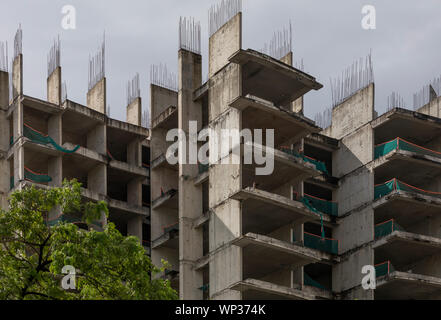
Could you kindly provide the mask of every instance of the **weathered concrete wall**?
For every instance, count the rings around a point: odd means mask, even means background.
[[[418,109],[417,112],[418,112],[439,118],[441,114],[441,97],[439,97],[431,101],[427,104]]]
[[[151,117],[152,121],[159,115],[169,107],[172,106],[177,106],[178,102],[178,93],[175,91],[152,84],[151,83],[150,90],[150,94],[151,102],[150,100],[151,112]]]
[[[209,38],[209,77],[211,77],[229,63],[228,58],[242,48],[242,13],[239,13],[231,19],[215,33]]]
[[[10,122],[6,115],[6,111],[8,107],[9,101],[9,77],[7,72],[0,71],[0,152],[5,152],[9,149],[10,139]],[[7,201],[7,194],[9,190],[10,186],[10,166],[9,162],[5,159],[0,158],[0,208],[6,209]]]
[[[333,138],[339,139],[350,133],[354,132],[358,128],[374,119],[374,97],[375,95],[374,84],[372,84],[367,87],[359,91],[339,105],[333,108],[332,113],[332,123],[330,133]]]
[[[61,80],[62,82],[61,73],[61,67],[57,67],[47,79],[47,101],[58,105],[61,105]]]
[[[106,108],[107,104],[106,99],[106,78],[103,78],[91,89],[88,91],[87,96],[87,107],[104,114],[106,113]]]
[[[291,103],[290,108],[292,111],[298,113],[303,114],[304,105],[304,101],[303,96],[299,98]],[[280,61],[284,63],[290,65],[288,66],[293,66],[293,54],[294,53],[290,52],[288,54],[280,59]]]
[[[229,108],[228,104],[236,98],[241,95],[241,89],[240,82],[241,76],[240,65],[230,64],[225,68],[210,79],[210,104],[209,121],[213,121],[215,119]]]
[[[361,282],[364,275],[361,272],[363,266],[368,265],[374,265],[374,259],[373,250],[367,247],[365,247],[353,253],[340,263],[333,266],[332,278],[333,290],[335,292],[341,292],[361,285]],[[362,289],[346,298],[350,298],[369,299],[373,299],[372,290],[364,290]]]
[[[20,54],[14,59],[12,67],[12,99],[14,99],[19,96],[23,94],[23,56],[24,55]]]
[[[230,241],[241,235],[241,207],[240,202],[229,198],[234,192],[240,191],[242,185],[240,160],[237,164],[233,164],[231,152],[226,158],[230,164],[215,164],[209,168],[209,206],[213,213],[209,223],[209,249],[211,257],[209,265],[210,293],[210,299],[241,299],[241,293],[227,289],[232,284],[242,280],[242,249],[236,246],[228,245]],[[229,64],[228,59],[232,54],[241,49],[242,41],[242,17],[240,12],[209,38],[209,74],[210,78],[209,99],[209,108],[210,122],[209,126],[216,134],[220,134],[221,129],[236,129],[241,130],[241,116],[239,111],[228,107],[229,102],[240,95],[240,66]],[[211,138],[210,143],[211,156],[215,147]]]
[[[180,232],[179,243],[180,279],[180,298],[185,300],[192,299],[203,299],[203,292],[199,289],[203,284],[203,273],[194,270],[194,265],[198,259],[202,258],[203,254],[203,232],[202,228],[193,228],[193,221],[203,214],[202,186],[195,186],[194,179],[198,174],[198,164],[189,164],[189,152],[187,152],[187,163],[179,163],[179,228]],[[185,132],[186,136],[186,149],[189,150],[189,142],[197,143],[197,136],[189,135],[189,121],[197,121],[197,132],[202,128],[202,106],[200,102],[193,102],[193,91],[202,85],[202,58],[200,55],[181,49],[178,54],[178,79],[179,83],[178,102],[178,116],[179,128]]]
[[[142,98],[138,97],[132,103],[127,106],[126,114],[127,122],[136,125],[140,126],[141,125],[141,121],[142,115],[141,117],[142,104],[141,99]]]

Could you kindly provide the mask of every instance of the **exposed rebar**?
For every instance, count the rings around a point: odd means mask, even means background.
[[[392,92],[387,98],[387,111],[389,111],[395,108],[406,108],[406,104],[404,99],[400,94],[396,92]]]
[[[413,95],[413,104],[414,110],[416,110],[424,106],[441,95],[441,75],[440,77],[434,79],[432,82],[425,86]]]
[[[218,4],[212,6],[209,10],[209,38],[217,31],[232,18],[242,10],[242,0],[223,0]]]
[[[8,46],[7,41],[3,42],[0,42],[0,71],[8,72]]]
[[[333,107],[338,105],[358,91],[368,86],[374,82],[374,77],[372,59],[370,52],[365,59],[361,58],[353,63],[353,64],[342,72],[341,76],[330,80],[331,88],[332,99],[332,103]]]
[[[137,72],[135,76],[131,81],[128,81],[127,86],[127,105],[130,105],[133,101],[139,97],[140,97],[140,90],[139,75]]]
[[[89,68],[88,89],[91,90],[99,81],[105,77],[105,33],[103,36],[103,40],[100,48],[98,48],[98,52],[92,57],[89,56]]]
[[[190,18],[180,17],[179,26],[179,49],[187,50],[197,54],[201,54],[201,27],[200,22],[195,22],[194,18]]]
[[[55,70],[55,69],[61,65],[60,60],[60,40],[59,35],[58,37],[54,42],[48,54],[47,58],[48,78]]]
[[[318,113],[314,116],[314,121],[316,122],[316,126],[317,125],[323,129],[325,129],[331,125],[332,121],[332,108],[327,108],[323,111]]]
[[[16,32],[14,39],[14,60],[18,55],[22,54],[22,32],[21,25],[20,23],[19,27]]]
[[[146,128],[150,128],[150,109],[148,106],[147,110],[144,110],[142,114],[141,123],[142,126]]]
[[[302,57],[300,60],[294,63],[294,67],[299,70],[304,71],[304,62]]]
[[[269,43],[265,43],[264,47],[262,50],[262,52],[278,60],[282,58],[292,51],[292,25],[290,20],[289,22],[289,26],[285,27],[281,30],[275,32],[272,38]]]
[[[178,91],[178,87],[176,74],[169,72],[166,65],[161,64],[159,65],[152,65],[150,71],[150,80],[152,84],[162,87],[166,88],[173,91]]]

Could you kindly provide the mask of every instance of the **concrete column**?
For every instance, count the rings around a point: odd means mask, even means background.
[[[181,299],[203,299],[203,292],[199,289],[203,284],[203,275],[201,271],[194,271],[194,265],[196,260],[202,258],[203,252],[203,235],[202,228],[193,228],[193,220],[199,217],[203,214],[202,187],[194,185],[193,178],[197,176],[198,172],[198,164],[185,164],[179,163],[179,225],[180,229],[179,246],[180,276],[180,289],[179,291]],[[178,56],[179,89],[178,96],[178,107],[179,129],[183,130],[186,134],[187,142],[185,146],[188,151],[187,156],[190,151],[189,144],[190,140],[195,146],[197,143],[197,135],[189,135],[189,121],[197,121],[197,132],[202,128],[202,105],[193,101],[193,91],[201,85],[202,77],[202,56],[180,49]]]
[[[210,253],[209,272],[210,286],[209,291],[210,299],[228,299],[239,300],[243,297],[240,292],[228,289],[231,285],[242,280],[243,263],[242,258],[242,249],[229,243],[234,239],[240,236],[242,232],[242,220],[241,203],[236,200],[230,199],[229,195],[240,190],[242,186],[241,171],[241,164],[213,164],[209,170],[209,206],[212,213],[209,223],[209,249]],[[239,66],[233,65],[225,68],[223,73],[217,72],[229,64],[228,58],[242,47],[242,16],[240,12],[212,35],[209,40],[209,74],[212,85],[209,89],[209,107],[210,121],[209,128],[219,135],[221,129],[241,129],[241,112],[228,106],[228,103],[239,95],[241,90],[240,78],[241,74]],[[232,163],[231,153],[228,160]],[[215,147],[210,144],[210,149]]]
[[[141,114],[142,106],[141,99],[142,98],[138,97],[132,103],[127,106],[127,122],[138,126],[141,126]]]
[[[12,94],[13,94],[12,98],[14,99],[19,96],[23,94],[23,56],[24,55],[20,54],[14,59],[12,67],[12,88],[13,86]]]
[[[142,166],[142,156],[141,158],[142,152],[142,145],[140,141],[136,139],[127,145],[127,163],[134,166]]]
[[[7,72],[0,71],[0,152],[6,153],[9,148],[10,140],[10,123],[6,116],[6,111],[8,107],[9,101],[9,77]],[[6,209],[7,203],[6,199],[10,188],[10,166],[8,161],[4,158],[0,158],[0,208]]]
[[[54,104],[59,105],[61,105],[61,67],[57,67],[47,79],[47,101]]]
[[[137,216],[133,218],[131,218],[128,222],[127,227],[127,231],[128,235],[134,236],[138,237],[139,240],[142,245],[142,216]]]
[[[291,103],[290,106],[291,111],[298,113],[303,114],[303,96],[299,98]],[[294,53],[290,52],[288,54],[280,59],[280,61],[284,63],[290,65],[288,66],[293,66],[293,54]]]
[[[88,91],[87,96],[87,107],[104,114],[106,113],[106,79],[105,77],[99,81],[93,88]]]
[[[106,126],[103,122],[103,124],[99,124],[87,134],[87,148],[91,150],[95,151],[103,155],[107,155],[107,145],[106,130]]]

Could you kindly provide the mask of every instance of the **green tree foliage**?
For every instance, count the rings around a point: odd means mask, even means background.
[[[59,222],[52,226],[48,226],[47,219],[49,213],[54,210],[68,214],[81,214],[83,225],[90,226],[104,214],[108,215],[106,202],[84,203],[81,198],[81,184],[74,180],[64,182],[61,188],[38,189],[33,187],[14,192],[10,198],[9,210],[0,212],[0,299],[139,299],[148,300],[177,299],[177,294],[170,286],[169,281],[153,276],[165,270],[165,264],[159,269],[153,265],[136,237],[128,237],[122,236],[111,221],[101,230],[79,228],[75,223]],[[62,289],[61,282],[66,275],[62,273],[62,267],[70,265],[76,268],[76,289]]]

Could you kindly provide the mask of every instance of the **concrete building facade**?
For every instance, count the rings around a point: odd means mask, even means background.
[[[141,126],[141,98],[137,97],[127,107],[127,122],[112,119],[106,115],[106,77],[97,78],[97,83],[87,92],[87,106],[68,100],[62,90],[62,70],[58,60],[51,60],[47,82],[47,100],[42,100],[25,95],[23,88],[23,54],[19,50],[13,60],[11,75],[6,71],[0,71],[0,81],[1,173],[1,203],[3,208],[7,208],[9,193],[33,185],[39,188],[60,187],[64,179],[75,179],[82,183],[82,195],[85,201],[107,201],[109,209],[109,218],[123,235],[134,235],[138,237],[146,249],[150,254],[150,182],[149,165],[150,147],[147,139],[149,135],[148,129]],[[47,218],[47,223],[55,223],[61,219],[77,223],[84,228],[88,227],[81,223],[81,216],[74,214],[65,214],[58,209],[51,212]],[[101,229],[107,222],[105,215],[91,227]],[[59,56],[59,46],[51,49]]]
[[[337,103],[332,109],[332,124],[324,130],[303,115],[303,96],[311,90],[319,90],[322,86],[315,78],[293,67],[293,55],[290,51],[278,59],[250,49],[242,50],[242,13],[238,11],[216,27],[209,37],[208,79],[202,83],[202,57],[197,50],[189,50],[182,43],[178,55],[178,89],[171,90],[151,85],[152,125],[152,258],[155,264],[164,259],[171,263],[166,275],[184,299],[439,299],[441,291],[440,266],[441,249],[439,213],[440,136],[439,97],[434,96],[430,103],[415,111],[394,108],[379,117],[375,109],[375,86],[372,79]],[[205,128],[218,132],[222,129],[275,129],[274,153],[275,169],[270,176],[257,176],[254,169],[259,165],[245,164],[243,149],[239,164],[169,164],[167,150],[173,142],[164,139],[169,129],[178,128],[185,132],[188,141],[195,140],[189,133],[189,121],[197,121],[198,132]],[[375,269],[376,289],[363,289],[364,265]],[[230,148],[227,158],[234,157]],[[253,146],[263,149],[267,146]]]
[[[83,198],[108,201],[110,218],[123,234],[136,235],[143,242],[156,266],[167,260],[168,265],[162,277],[168,278],[182,299],[368,299],[441,299],[441,142],[440,93],[431,95],[429,103],[414,111],[395,107],[380,116],[375,110],[375,84],[370,78],[334,104],[332,111],[332,121],[328,127],[322,129],[304,115],[304,96],[323,87],[313,76],[293,67],[293,53],[289,50],[277,57],[242,47],[242,14],[238,6],[220,18],[214,18],[210,27],[207,80],[203,82],[202,71],[203,58],[200,53],[200,27],[181,19],[177,87],[153,80],[150,87],[151,130],[141,127],[141,98],[128,99],[126,123],[106,116],[106,78],[99,78],[87,93],[87,107],[61,97],[61,67],[57,66],[48,77],[48,99],[44,101],[23,95],[23,54],[15,55],[12,71],[12,96],[9,96],[8,72],[0,72],[0,169],[1,204],[6,207],[8,193],[31,184],[44,188],[61,185],[63,178],[75,178],[83,183]],[[274,157],[274,171],[269,175],[255,174],[261,163],[246,163],[246,142],[228,148],[222,159],[232,160],[237,147],[240,151],[239,162],[201,164],[174,160],[178,154],[169,152],[176,141],[167,137],[171,129],[180,129],[186,141],[184,145],[188,151],[196,144],[196,152],[214,152],[197,138],[207,128],[219,135],[223,129],[251,130],[254,139],[258,129],[274,130],[274,145],[252,143],[252,149]],[[373,267],[376,289],[365,289],[362,285],[366,266]],[[35,141],[35,137],[49,137],[61,148]],[[33,177],[43,175],[49,177],[47,182],[34,182]],[[196,122],[197,136],[191,130],[190,121]],[[56,219],[62,213],[54,211],[48,219]],[[183,37],[190,28],[194,37]],[[190,154],[180,155],[181,159],[190,160]],[[213,17],[223,8],[212,10]]]

